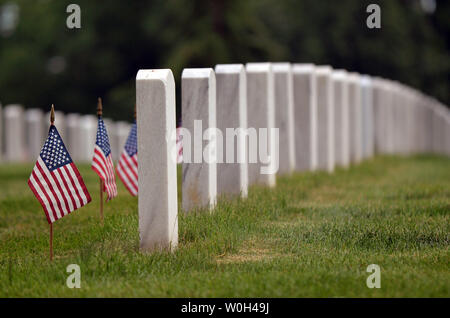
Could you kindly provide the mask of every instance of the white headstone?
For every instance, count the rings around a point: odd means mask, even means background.
[[[373,100],[373,85],[372,80],[369,76],[365,75],[361,77],[361,87],[362,117],[362,154],[363,158],[371,158],[374,154],[374,130],[373,125],[374,121]]]
[[[348,95],[348,79],[347,72],[343,70],[336,70],[332,73],[334,100],[334,141],[335,159],[336,165],[343,167],[348,167],[350,161],[349,142],[349,118]]]
[[[349,73],[349,116],[350,138],[350,159],[352,163],[359,163],[362,159],[362,112],[361,99],[360,76],[358,73]]]
[[[96,139],[97,123],[97,117],[93,115],[84,115],[80,117],[80,127],[79,131],[80,139],[80,160],[84,162],[91,162],[93,157]]]
[[[25,111],[25,120],[26,142],[26,155],[27,161],[34,162],[37,158],[39,154],[47,136],[46,133],[49,127],[50,121],[50,117],[44,117],[43,111],[39,109],[29,109]],[[44,122],[47,126],[45,128]]]
[[[183,136],[182,193],[182,206],[184,211],[188,211],[200,207],[206,207],[213,208],[216,202],[217,192],[216,140],[215,138],[216,118],[216,80],[214,71],[210,68],[205,68],[201,69],[184,69],[182,76],[182,108],[181,108],[183,128],[190,132],[190,139],[188,144],[188,136]],[[189,145],[191,151],[189,154],[185,151]],[[208,156],[204,159],[204,154]]]
[[[294,64],[292,69],[293,75],[294,114],[295,136],[295,166],[297,171],[312,171],[317,169],[317,142],[317,84],[315,72],[315,68],[313,64]]]
[[[384,95],[383,88],[382,79],[376,76],[373,80],[373,103],[374,121],[373,125],[374,131],[374,151],[378,154],[383,154],[383,134],[385,122],[384,117],[383,93]]]
[[[223,151],[221,155],[218,150],[218,162],[223,159],[223,163],[217,163],[217,191],[218,195],[226,195],[239,194],[243,197],[247,197],[248,193],[248,165],[246,160],[247,156],[247,149],[245,141],[242,134],[235,138],[235,147],[229,150],[234,152],[227,157],[232,158],[234,163],[226,163],[227,154],[226,143],[226,129],[247,129],[247,85],[245,69],[242,64],[221,64],[215,66],[216,80],[216,120],[217,128],[223,133]],[[242,158],[241,163],[237,161],[239,154]]]
[[[293,83],[292,72],[290,63],[272,63],[273,68],[275,91],[275,127],[279,129],[279,152],[278,156],[279,160],[279,174],[285,174],[292,173],[295,169],[295,135],[293,93]]]
[[[328,66],[316,66],[317,90],[317,107],[318,129],[318,168],[321,170],[325,170],[332,173],[334,169],[334,122],[333,87],[331,77],[332,69]]]
[[[172,71],[168,69],[158,70],[139,70],[136,79],[137,127],[139,160],[138,171],[139,195],[138,199],[139,219],[140,245],[141,250],[146,251],[165,249],[172,250],[176,248],[178,242],[177,201],[177,179],[176,146],[175,85]]]
[[[273,162],[273,160],[278,160],[278,142],[272,132],[275,127],[274,88],[274,81],[272,67],[271,63],[247,63],[246,67],[247,83],[248,128],[255,128],[258,135],[258,144],[249,142],[249,159],[252,154],[257,154],[257,163],[253,163],[249,160],[249,185],[258,183],[273,187],[276,183],[276,171],[268,171],[268,173],[263,172],[265,168],[270,170],[272,164],[278,166],[278,162]],[[267,133],[264,135],[264,129]]]
[[[5,160],[12,162],[22,162],[26,160],[25,141],[25,132],[24,111],[22,106],[14,104],[5,106],[4,111],[4,121],[5,127],[4,131],[5,137],[4,136],[5,144]]]
[[[66,115],[66,138],[63,140],[71,156],[73,161],[79,161],[81,158],[81,148],[80,127],[80,115],[75,113],[71,113]]]

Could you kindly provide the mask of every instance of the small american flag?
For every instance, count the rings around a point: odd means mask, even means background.
[[[28,182],[30,188],[44,209],[49,225],[73,211],[87,204],[91,201],[90,195],[77,168],[73,162],[54,124],[50,126],[48,137],[39,155]]]
[[[95,146],[93,159],[92,164],[92,169],[96,172],[103,182],[103,187],[102,191],[107,193],[107,201],[117,196],[117,189],[115,177],[114,169],[108,135],[106,129],[104,122],[100,115],[98,118],[98,126]]]
[[[117,173],[119,177],[122,181],[130,193],[135,197],[138,193],[138,170],[137,147],[137,129],[136,120],[134,122],[119,160],[117,168]]]

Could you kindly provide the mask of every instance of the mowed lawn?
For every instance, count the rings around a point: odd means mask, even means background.
[[[339,169],[332,175],[324,173],[300,173],[290,177],[279,178],[277,188],[251,187],[248,200],[221,201],[211,215],[205,211],[179,216],[179,248],[173,253],[139,253],[137,199],[130,196],[120,183],[118,198],[105,204],[105,222],[102,227],[99,218],[98,179],[88,165],[79,167],[93,199],[91,204],[54,223],[54,262],[48,260],[49,228],[42,209],[26,184],[32,165],[0,165],[0,297],[430,297],[450,297],[450,159],[436,156],[417,156],[412,158],[378,157],[346,170]],[[81,266],[81,289],[68,289],[66,266],[74,263]],[[381,268],[381,289],[369,289],[366,285],[368,264],[378,264]]]

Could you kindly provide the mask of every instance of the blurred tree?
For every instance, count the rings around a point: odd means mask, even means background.
[[[81,29],[67,29],[66,24],[66,8],[73,0],[0,0],[0,100],[3,104],[19,102],[28,107],[47,108],[53,102],[58,109],[68,112],[95,113],[96,97],[103,96],[105,105],[105,116],[123,120],[131,120],[135,101],[135,75],[139,68],[172,68],[178,87],[182,69],[186,67],[212,67],[218,63],[243,63],[251,61],[276,61],[311,62],[394,79],[415,87],[449,104],[448,80],[450,71],[449,46],[449,30],[450,2],[445,0],[436,1],[435,11],[424,10],[423,0],[342,1],[318,0],[175,0],[129,1],[111,0],[104,2],[78,0],[81,10]],[[382,6],[381,29],[367,29],[366,24],[366,6],[374,2]]]

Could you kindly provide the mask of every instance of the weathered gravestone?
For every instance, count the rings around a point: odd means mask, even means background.
[[[92,115],[85,115],[80,117],[80,128],[79,132],[80,136],[80,160],[86,162],[90,162],[93,157],[96,138],[97,124],[97,120],[96,116]]]
[[[334,141],[335,159],[336,165],[343,167],[348,167],[350,161],[349,142],[349,119],[348,96],[348,81],[347,72],[344,70],[334,70],[332,76],[333,83],[334,115]]]
[[[275,128],[274,86],[274,81],[272,67],[271,63],[247,63],[246,67],[247,79],[247,87],[248,127],[256,129],[257,138],[251,138],[249,140],[249,163],[248,172],[249,184],[263,184],[273,187],[276,183],[276,172],[273,168],[274,166],[278,167],[278,136],[273,136],[273,128]],[[257,159],[257,163],[253,163],[252,157]]]
[[[374,120],[373,124],[374,134],[374,151],[378,154],[383,154],[383,133],[385,122],[384,118],[383,91],[382,79],[378,77],[373,77],[373,102]]]
[[[362,158],[362,115],[360,79],[360,75],[357,73],[349,73],[349,116],[350,138],[350,159],[352,163],[359,163]]]
[[[223,135],[223,140],[222,151],[220,151],[219,136],[217,136],[217,156],[218,160],[217,169],[217,191],[218,195],[234,195],[239,194],[243,197],[247,197],[248,193],[248,176],[247,149],[245,139],[245,134],[239,133],[239,129],[247,130],[247,85],[245,69],[242,64],[221,64],[215,66],[216,80],[216,124],[218,129]],[[227,149],[226,145],[232,137],[234,141],[234,146]],[[230,136],[226,137],[226,132],[227,128],[234,133]],[[230,159],[228,163],[226,159]]]
[[[217,187],[216,144],[216,80],[214,71],[210,68],[204,68],[202,69],[184,69],[182,76],[182,109],[181,107],[183,131],[189,134],[183,136],[182,193],[182,206],[184,211],[188,211],[200,207],[208,207],[212,209],[216,203]]]
[[[81,153],[82,141],[80,137],[80,115],[75,113],[71,113],[66,115],[66,137],[64,141],[67,148],[73,160],[77,161],[81,159]]]
[[[317,107],[318,129],[318,168],[321,170],[325,170],[332,173],[334,169],[334,121],[333,88],[331,78],[332,69],[328,66],[316,66],[317,88]]]
[[[48,128],[49,117],[46,117],[47,120],[45,120],[43,111],[39,109],[29,109],[25,111],[25,129],[26,151],[26,155],[27,161],[34,161],[40,153],[41,149],[46,137],[46,130],[44,124],[44,119],[47,124],[47,130]]]
[[[23,106],[14,104],[5,106],[4,111],[4,123],[5,127],[4,131],[5,135],[4,139],[5,143],[5,160],[12,162],[22,162],[26,160],[25,142],[24,115]]]
[[[374,121],[373,104],[373,87],[372,80],[369,76],[365,75],[361,77],[361,89],[362,119],[362,158],[371,158],[374,154],[374,130],[373,125]]]
[[[384,80],[385,90],[385,103],[386,113],[385,111],[386,129],[385,133],[386,153],[388,154],[393,154],[395,150],[395,145],[394,141],[395,137],[395,99],[396,89],[393,81],[386,79]]]
[[[279,129],[279,154],[275,156],[279,157],[279,168],[278,173],[283,174],[287,174],[292,173],[295,169],[295,153],[294,126],[293,83],[292,72],[290,63],[274,63],[272,64],[274,76],[275,112],[275,127]]]
[[[172,250],[176,248],[178,242],[177,203],[177,177],[176,146],[175,85],[172,71],[168,69],[161,69],[157,70],[139,70],[136,79],[137,127],[139,160],[138,171],[139,195],[138,199],[139,219],[140,245],[141,250],[146,251],[165,249]]]
[[[313,64],[294,64],[292,69],[293,75],[293,95],[294,105],[295,141],[295,166],[297,171],[312,171],[317,169],[317,106],[317,84],[315,72],[315,68]]]

